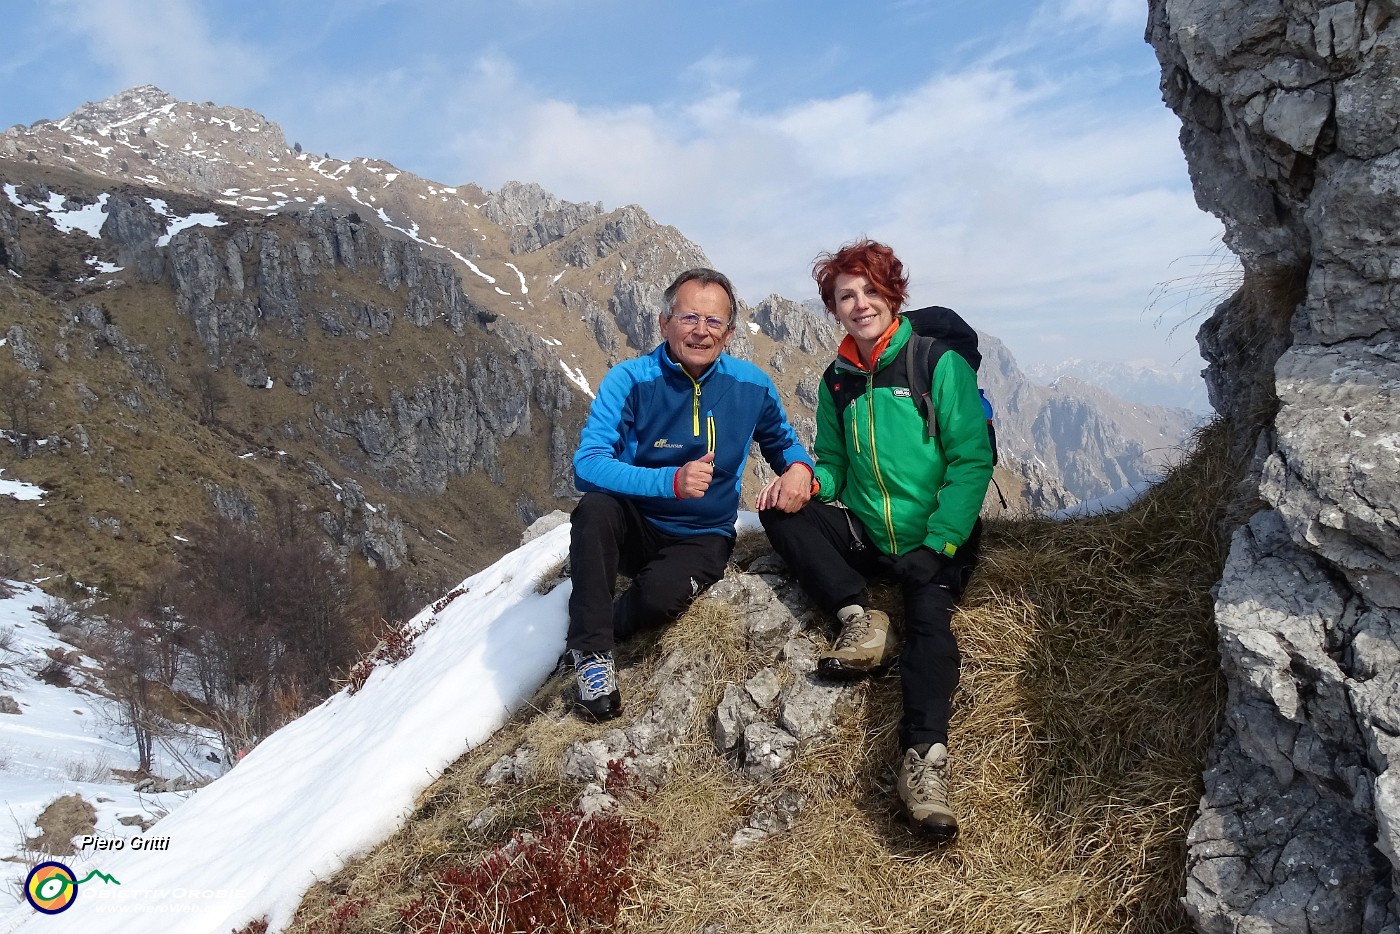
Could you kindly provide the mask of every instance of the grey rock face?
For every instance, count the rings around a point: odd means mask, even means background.
[[[630,743],[625,733],[619,729],[611,729],[597,739],[576,742],[565,751],[560,769],[561,778],[579,781],[602,782],[607,780],[609,763],[623,758],[630,749]]]
[[[1400,29],[1395,3],[1152,0],[1148,35],[1162,64],[1164,97],[1183,119],[1182,141],[1200,205],[1221,217],[1246,273],[1243,287],[1220,307],[1200,335],[1213,404],[1239,429],[1239,449],[1254,455],[1253,490],[1265,505],[1234,537],[1216,604],[1222,659],[1231,686],[1225,723],[1217,740],[1199,817],[1191,832],[1186,902],[1201,931],[1381,932],[1400,929],[1395,891],[1398,875],[1400,678],[1400,441],[1396,418],[1400,368],[1392,271],[1400,266],[1400,81],[1394,76]]]
[[[42,358],[37,348],[21,325],[16,324],[11,326],[6,332],[6,341],[16,362],[22,369],[32,372],[36,372],[42,368]]]
[[[234,232],[220,248],[215,235],[196,227],[176,237],[165,254],[179,309],[192,318],[197,334],[213,362],[230,366],[248,385],[263,386],[273,375],[258,343],[261,331],[271,328],[293,338],[303,338],[307,325],[304,294],[315,287],[317,273],[341,265],[374,270],[385,288],[407,291],[406,311],[400,319],[392,309],[351,301],[317,314],[316,326],[332,337],[388,337],[396,326],[445,327],[460,336],[475,313],[454,270],[425,260],[413,244],[385,239],[375,229],[321,208],[302,214],[298,223],[308,240],[288,238],[271,230]],[[425,375],[411,390],[393,390],[386,406],[373,406],[341,390],[337,406],[320,404],[315,409],[321,441],[347,468],[361,470],[393,489],[414,494],[442,494],[450,477],[480,471],[501,483],[500,441],[532,432],[531,402],[554,420],[573,407],[575,397],[565,378],[540,345],[514,323],[500,322],[493,328],[500,340],[486,341],[452,355],[449,368]],[[568,438],[550,435],[555,490],[570,486]],[[312,372],[299,363],[282,377],[300,395],[312,391]],[[392,554],[403,550],[387,538],[376,549]]]
[[[846,692],[841,685],[823,682],[810,674],[797,679],[782,692],[779,710],[779,724],[789,733],[800,740],[818,735],[828,728],[834,720],[838,704]]]
[[[519,253],[535,251],[558,241],[603,213],[601,203],[583,204],[565,202],[549,193],[537,184],[509,181],[497,192],[490,193],[482,208],[482,213],[493,222],[512,231],[512,252]]]
[[[1388,761],[1397,743],[1386,722],[1393,722],[1394,677],[1375,677],[1375,663],[1393,662],[1396,651],[1390,620],[1356,618],[1354,600],[1315,556],[1293,544],[1278,510],[1258,513],[1237,535],[1217,603],[1222,658],[1230,685],[1227,733],[1206,776],[1201,812],[1188,839],[1192,859],[1186,899],[1201,931],[1238,931],[1241,919],[1260,915],[1278,931],[1372,931],[1359,925],[1378,878],[1390,874],[1384,860],[1372,848],[1380,809],[1375,794],[1377,764]],[[1364,649],[1338,656],[1328,648],[1350,640]],[[1383,833],[1379,846],[1393,859],[1393,840]],[[1385,647],[1379,654],[1364,650],[1379,643]]]
[[[569,514],[559,510],[555,510],[531,522],[522,535],[521,544],[525,544],[551,531],[561,525],[569,521]]]
[[[781,344],[790,344],[799,348],[805,353],[826,355],[834,353],[839,342],[836,327],[802,305],[776,295],[770,295],[753,308],[752,319],[759,326],[760,330]]]
[[[758,707],[745,691],[736,684],[726,684],[723,696],[716,710],[714,733],[716,747],[722,752],[728,752],[736,747],[743,735],[745,729],[759,717]]]
[[[764,669],[745,681],[744,688],[749,697],[761,708],[767,709],[779,696],[781,689],[781,679],[779,673],[773,668],[769,667]]]
[[[652,680],[659,688],[650,706],[626,731],[633,748],[640,753],[653,754],[673,748],[680,743],[696,716],[703,685],[704,673],[696,658],[678,652],[666,657]]]
[[[744,730],[740,750],[743,771],[756,781],[762,782],[772,778],[775,773],[789,762],[797,752],[798,739],[786,731],[769,723],[760,721],[751,724]]]
[[[774,794],[763,795],[750,814],[748,823],[733,836],[731,844],[735,849],[741,849],[759,842],[775,834],[787,831],[795,824],[802,810],[806,807],[807,801],[801,794],[792,789],[784,789]]]
[[[257,510],[248,495],[243,490],[227,490],[210,481],[205,481],[204,486],[217,512],[223,517],[246,523],[254,522],[257,517]]]
[[[537,757],[533,749],[523,746],[511,753],[504,755],[489,768],[481,780],[481,784],[488,787],[503,784],[517,784],[528,780],[534,773]]]
[[[165,264],[163,255],[156,247],[157,240],[166,232],[167,221],[157,214],[146,198],[130,195],[117,195],[107,200],[107,218],[101,229],[103,237],[114,242],[118,248],[118,265],[134,272],[141,282],[157,282],[163,277]]]
[[[627,340],[627,345],[635,351],[642,353],[648,352],[662,340],[658,315],[664,307],[662,286],[627,281],[620,284],[608,302],[608,311]]]
[[[775,591],[773,582],[763,576],[747,574],[727,577],[718,583],[708,592],[711,597],[734,606],[747,621],[747,640],[755,650],[776,654],[789,637],[801,628],[803,622],[794,611],[803,612],[800,598],[786,598]]]
[[[20,245],[16,214],[15,208],[5,199],[0,205],[0,268],[11,270],[22,271],[25,267],[25,255]]]

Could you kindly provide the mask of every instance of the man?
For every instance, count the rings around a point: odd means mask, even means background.
[[[753,440],[777,475],[759,494],[757,508],[799,511],[811,495],[813,467],[785,414],[771,379],[754,365],[723,354],[737,324],[737,303],[729,279],[714,270],[699,268],[682,273],[667,289],[659,323],[664,342],[647,355],[618,364],[604,376],[584,427],[574,461],[577,488],[585,495],[573,511],[570,556],[573,586],[567,644],[575,668],[580,708],[599,721],[614,718],[623,711],[613,655],[614,640],[677,619],[696,597],[721,578],[733,547],[742,475]],[[615,581],[619,572],[632,578],[632,585],[614,602]]]

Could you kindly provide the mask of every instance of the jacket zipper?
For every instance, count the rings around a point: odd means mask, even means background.
[[[693,409],[693,437],[700,438],[700,416],[701,384],[687,373],[688,379],[690,377],[694,386]]]
[[[875,480],[881,494],[883,519],[890,544],[890,554],[898,554],[897,545],[892,519],[892,509],[889,495],[880,470],[875,435],[875,424],[873,386],[873,371],[866,393],[867,403],[871,464]]]
[[[861,453],[860,441],[858,433],[858,420],[853,416],[850,425],[850,431],[851,443],[855,453]]]

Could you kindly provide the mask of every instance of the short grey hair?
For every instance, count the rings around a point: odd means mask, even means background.
[[[730,315],[729,329],[732,330],[736,327],[738,319],[738,304],[732,283],[724,274],[710,268],[701,267],[688,270],[680,274],[664,292],[667,319],[675,314],[675,304],[678,291],[686,282],[697,282],[703,285],[719,285],[726,293],[729,301]]]

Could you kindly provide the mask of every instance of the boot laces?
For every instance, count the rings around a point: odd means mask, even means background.
[[[617,689],[615,667],[611,653],[601,653],[585,655],[575,653],[575,669],[576,675],[589,700],[606,695]]]
[[[840,651],[863,643],[869,636],[871,619],[868,612],[862,612],[844,624],[836,642],[835,650]]]
[[[946,806],[948,797],[948,774],[946,757],[940,757],[934,761],[914,753],[911,757],[911,779],[910,784],[912,795],[922,802],[937,804]]]

